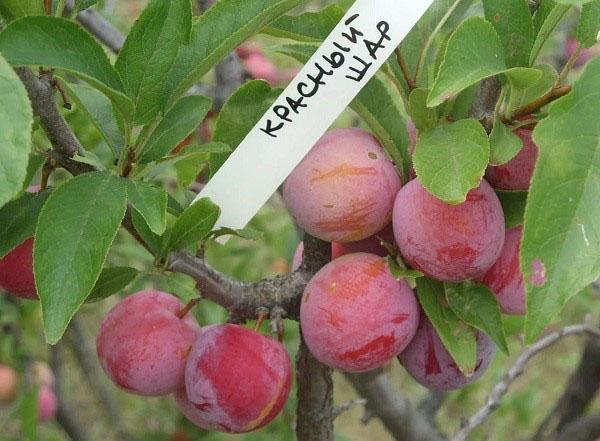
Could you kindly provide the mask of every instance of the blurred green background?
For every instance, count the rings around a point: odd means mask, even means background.
[[[516,382],[498,410],[473,436],[474,440],[504,440],[525,437],[533,431],[553,406],[565,382],[579,360],[584,340],[566,340],[534,359],[526,373]],[[138,440],[282,441],[295,439],[293,428],[296,400],[294,391],[284,411],[270,426],[255,433],[237,436],[202,432],[187,422],[176,409],[172,398],[147,398],[132,396],[116,388],[103,375],[96,379],[113,395],[117,405],[116,413],[122,420],[127,430]],[[262,239],[253,241],[234,238],[225,245],[213,244],[207,249],[207,257],[216,268],[241,280],[253,281],[289,271],[289,263],[300,238],[279,197],[274,196],[252,222],[251,227],[265,233]],[[43,339],[40,308],[37,302],[14,302],[0,294],[0,364],[7,364],[25,373],[27,364],[33,360],[50,361],[50,351]],[[498,354],[491,368],[479,382],[450,395],[438,418],[441,429],[450,434],[458,428],[462,419],[469,416],[483,404],[487,394],[510,366],[522,348],[519,319],[508,319],[507,324],[510,335],[511,357]],[[126,295],[147,287],[162,289],[186,299],[194,295],[194,282],[186,276],[165,274],[152,269],[152,257],[122,230],[108,258],[109,266],[131,266],[145,272],[119,295]],[[78,415],[92,435],[93,440],[113,441],[120,440],[114,424],[107,415],[74,353],[68,350],[63,378],[68,396]],[[371,419],[365,426],[361,422],[364,411],[360,405],[340,416],[335,422],[336,439],[340,441],[392,440],[378,419]],[[10,405],[0,403],[0,441],[25,439],[22,414],[28,389],[22,387],[17,401]],[[146,3],[136,0],[106,0],[98,2],[97,9],[125,33]],[[104,302],[84,305],[77,318],[90,350],[95,354],[95,335],[102,317],[119,300],[117,295]],[[75,108],[64,114],[86,148],[102,159],[108,147],[82,112]],[[573,299],[553,326],[581,322],[588,313],[599,311],[599,296],[590,289]],[[415,404],[428,395],[427,390],[415,383],[395,361],[387,368],[395,386]],[[563,48],[570,29],[568,20],[546,49],[545,59],[558,63],[564,59]],[[224,322],[228,317],[223,309],[208,302],[202,302],[195,312],[201,324]],[[335,404],[341,404],[358,397],[341,373],[335,373]],[[177,189],[184,170],[173,170],[165,180],[165,185],[182,204],[189,202],[194,194]],[[263,47],[273,63],[283,69],[295,67],[296,63],[282,56],[275,56],[267,49],[278,42],[270,37],[260,36],[255,40]],[[39,425],[37,438],[42,441],[66,440],[66,436],[55,422]],[[285,322],[285,345],[294,357],[298,344],[298,327],[296,322]],[[359,125],[361,121],[349,110],[335,123],[340,126]],[[34,139],[39,148],[48,147],[48,141],[38,133]],[[334,2],[330,1],[314,1],[310,8],[314,10]],[[66,177],[57,172],[50,182],[55,184]],[[600,411],[600,398],[592,405],[596,411]],[[269,333],[265,324],[262,332]]]

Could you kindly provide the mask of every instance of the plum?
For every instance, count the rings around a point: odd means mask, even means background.
[[[12,368],[8,366],[0,365],[0,402],[11,402],[15,399],[17,394],[18,378],[16,372]]]
[[[524,280],[520,267],[520,245],[522,238],[522,227],[518,226],[507,231],[504,245],[500,256],[496,262],[479,281],[489,287],[496,296],[503,312],[510,315],[522,315],[526,314],[526,298]]]
[[[159,291],[141,291],[120,301],[107,315],[102,322],[96,341],[98,357],[105,372],[118,386],[132,393],[145,396],[158,396],[171,393],[181,388],[184,383],[185,366],[188,355],[199,332],[200,328],[194,317],[189,314],[182,318],[177,316],[184,306],[175,296]]]
[[[279,414],[286,402],[290,391],[292,380],[292,369],[290,357],[281,343],[239,325],[225,324],[204,327],[195,342],[187,363],[185,375],[185,391],[179,391],[176,396],[177,404],[187,418],[201,428],[231,433],[242,433],[252,431],[264,426]]]
[[[387,158],[383,149],[377,139],[367,132],[359,129],[349,128],[331,130],[322,137],[287,179],[283,189],[283,196],[287,207],[301,228],[310,234],[323,240],[333,242],[353,242],[368,238],[380,231],[390,223],[394,198],[401,186],[401,180],[392,162]]]
[[[54,391],[50,386],[46,385],[42,385],[39,390],[37,403],[38,409],[38,420],[41,422],[47,422],[55,417],[58,409],[58,401]]]
[[[491,339],[482,332],[477,332],[476,336],[477,342],[477,359],[476,366],[473,376],[467,377],[462,373],[444,346],[437,332],[428,318],[422,314],[417,332],[414,338],[408,346],[399,356],[400,362],[414,379],[427,388],[441,390],[451,390],[461,388],[475,381],[482,376],[489,366],[496,352],[496,347]]]
[[[524,143],[523,147],[519,153],[511,160],[505,164],[497,166],[492,166],[488,167],[485,177],[491,186],[498,190],[521,191],[528,191],[538,156],[539,150],[532,138],[532,130],[521,129],[516,131]]]
[[[392,225],[390,225],[375,235],[361,241],[344,243],[333,242],[331,259],[333,260],[344,255],[361,252],[374,254],[383,257],[387,256],[389,253],[387,248],[381,244],[382,240],[393,245],[395,239],[393,233]],[[304,245],[302,241],[298,246],[294,254],[292,262],[292,271],[298,270],[303,260]]]
[[[399,354],[408,344],[415,334],[419,318],[419,308],[414,292],[404,280],[398,281],[391,275],[385,259],[375,255],[366,253],[356,253],[343,256],[331,262],[320,270],[311,280],[304,291],[301,305],[300,320],[302,330],[307,346],[315,357],[324,364],[350,372],[359,372],[374,369],[381,366]]]
[[[395,201],[393,220],[395,239],[402,255],[408,264],[430,277],[441,281],[456,282],[475,278],[481,276],[494,264],[501,252],[505,236],[505,221],[500,201],[488,183],[483,180],[478,188],[470,191],[465,202],[458,205],[449,205],[433,196],[415,179],[401,189]]]

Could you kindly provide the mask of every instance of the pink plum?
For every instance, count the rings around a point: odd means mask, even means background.
[[[175,296],[159,291],[141,291],[119,302],[107,315],[104,319],[97,337],[97,353],[102,366],[107,375],[120,387],[135,394],[147,396],[157,396],[171,393],[181,388],[184,383],[185,366],[188,355],[201,328],[190,313],[181,319],[177,315],[184,306]]]
[[[465,202],[458,205],[449,205],[433,196],[415,179],[408,184],[399,192],[395,202],[393,223],[395,238],[402,255],[408,264],[432,278],[443,281],[456,282],[475,278],[481,276],[492,266],[499,256],[504,242],[505,232],[505,221],[500,201],[488,183],[483,180],[478,188],[470,191]]]
[[[522,149],[512,160],[505,164],[497,166],[489,166],[486,175],[486,179],[494,188],[499,190],[520,191],[526,191],[529,189],[538,155],[538,148],[532,138],[532,130],[521,129],[516,132],[523,139],[524,145]]]
[[[522,238],[523,227],[519,226],[507,231],[504,245],[500,256],[493,266],[488,271],[479,281],[489,287],[496,296],[503,312],[512,315],[522,315],[526,314],[526,298],[524,280],[520,267],[520,245]]]
[[[11,402],[15,399],[17,394],[18,378],[15,370],[8,366],[0,365],[0,402]]]
[[[185,393],[181,390],[177,395],[177,402],[184,415],[201,428],[232,433],[240,433],[252,431],[264,426],[279,414],[286,402],[290,391],[292,380],[292,369],[290,357],[281,343],[238,325],[227,324],[209,326],[202,329],[189,357],[185,374]]]
[[[461,388],[475,381],[482,376],[489,366],[496,352],[496,347],[490,338],[481,332],[477,332],[477,362],[473,376],[467,377],[462,373],[444,346],[438,334],[428,318],[422,314],[417,333],[409,345],[399,356],[399,360],[413,378],[427,388],[441,390],[449,390]]]
[[[414,292],[404,280],[398,281],[392,276],[385,260],[375,254],[357,253],[343,256],[331,262],[320,270],[311,280],[305,289],[301,304],[300,321],[303,334],[308,347],[315,357],[324,364],[350,372],[359,372],[374,369],[383,365],[399,354],[410,342],[416,331],[419,318],[419,308]]]
[[[58,409],[58,401],[53,389],[50,386],[44,385],[40,387],[39,392],[37,404],[38,406],[38,420],[41,422],[47,422],[55,417]]]
[[[390,223],[394,198],[401,186],[401,180],[392,162],[387,158],[383,149],[375,137],[365,131],[353,128],[332,130],[323,136],[287,179],[284,185],[283,194],[286,205],[300,226],[308,233],[323,240],[334,242],[354,242],[371,237]]]

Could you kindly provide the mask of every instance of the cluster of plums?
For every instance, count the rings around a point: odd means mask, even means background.
[[[300,322],[307,345],[316,358],[330,366],[352,372],[366,371],[379,367],[397,357],[412,376],[426,387],[445,390],[459,388],[479,378],[489,365],[495,353],[495,346],[489,337],[481,332],[476,333],[478,358],[474,375],[467,377],[460,370],[444,347],[433,325],[421,310],[415,293],[407,282],[393,277],[384,258],[389,252],[382,242],[395,243],[406,264],[430,278],[445,282],[476,281],[487,285],[496,296],[503,313],[524,315],[526,307],[524,283],[519,258],[522,227],[505,230],[505,219],[501,204],[494,190],[528,190],[538,153],[529,130],[517,130],[524,143],[522,151],[507,164],[490,167],[479,187],[469,192],[464,203],[451,206],[433,196],[415,178],[402,187],[401,179],[376,138],[361,129],[336,129],[325,134],[285,182],[283,193],[286,205],[300,227],[313,236],[332,243],[332,261],[314,276],[305,290],[301,305]],[[294,258],[294,269],[301,264],[303,248],[301,243]],[[413,127],[411,138],[417,138]]]
[[[477,333],[477,365],[474,375],[465,377],[449,355],[430,321],[421,310],[415,292],[406,281],[394,278],[384,257],[389,251],[381,242],[395,243],[407,265],[433,279],[448,282],[474,280],[483,283],[495,293],[504,314],[524,314],[526,309],[523,277],[518,264],[522,227],[506,231],[503,210],[494,189],[527,191],[538,154],[529,130],[517,131],[524,142],[524,149],[509,163],[489,168],[479,187],[471,191],[462,205],[448,205],[429,194],[416,178],[403,185],[395,167],[375,137],[360,129],[335,129],[324,135],[288,178],[283,189],[285,203],[299,225],[311,235],[332,243],[332,261],[318,272],[307,285],[301,303],[300,322],[307,345],[316,358],[330,366],[354,373],[374,369],[398,357],[409,373],[426,387],[445,390],[462,387],[480,377],[492,360],[496,348],[488,336]],[[104,319],[97,337],[97,352],[104,371],[120,388],[141,396],[175,395],[177,405],[186,417],[203,429],[237,433],[251,431],[268,424],[283,408],[291,388],[291,359],[282,344],[244,327],[230,324],[201,327],[176,297],[160,291],[143,291],[121,300]],[[37,298],[32,268],[32,238],[28,239],[0,260],[0,287],[22,298]],[[296,269],[301,263],[303,251],[301,243],[294,258]]]

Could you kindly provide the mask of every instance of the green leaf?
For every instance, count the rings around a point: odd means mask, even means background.
[[[174,91],[166,101],[166,109],[170,106],[224,57],[231,52],[244,41],[274,20],[295,7],[308,2],[305,0],[265,0],[255,1],[221,0],[211,7],[193,23],[190,44],[181,49],[171,71],[166,84],[166,90]]]
[[[532,102],[550,92],[555,85],[558,79],[558,74],[553,66],[546,64],[536,66],[536,68],[542,71],[542,76],[534,83],[519,92],[518,96],[510,98],[515,108],[519,108]]]
[[[27,390],[19,404],[19,413],[23,432],[27,441],[38,441],[38,406],[39,386],[35,385]]]
[[[84,84],[78,84],[68,83],[64,80],[60,82],[67,90],[71,99],[87,114],[91,121],[105,140],[115,156],[118,157],[125,143],[124,136],[120,128],[123,124],[121,115],[115,112],[112,104],[107,97],[95,89]],[[117,121],[120,120],[120,125]]]
[[[154,255],[160,257],[164,257],[163,251],[166,251],[166,245],[170,236],[170,230],[167,228],[164,234],[160,236],[152,232],[146,221],[138,211],[134,209],[131,210],[132,222],[135,229]]]
[[[418,271],[410,270],[405,267],[401,266],[398,262],[397,258],[391,255],[389,255],[386,259],[389,269],[394,278],[398,281],[406,279],[414,283],[414,279],[424,277],[424,274]]]
[[[388,79],[383,72],[378,72],[359,93],[350,106],[367,124],[380,141],[388,154],[402,172],[403,176],[407,176],[411,163],[411,159],[408,152],[409,140],[404,113],[401,108],[402,98],[398,89],[390,85]],[[319,46],[313,43],[285,45],[277,48],[278,51],[294,58],[305,64]]]
[[[190,206],[184,211],[174,224],[169,246],[173,250],[181,249],[189,245],[193,245],[207,237],[211,231],[220,215],[220,209],[208,198],[203,198]]]
[[[427,316],[436,330],[444,346],[452,357],[462,372],[466,375],[472,375],[476,367],[477,355],[477,347],[475,334],[473,329],[459,318],[448,305],[445,295],[444,285],[440,282],[435,281],[427,278],[420,278],[416,281],[419,300]]]
[[[115,237],[125,213],[127,195],[125,183],[121,179],[106,172],[93,172],[81,175],[67,181],[56,189],[48,199],[39,216],[34,243],[34,272],[38,291],[41,301],[46,339],[50,344],[55,344],[62,336],[70,320],[90,293],[100,274],[109,249]]]
[[[46,157],[42,155],[30,154],[29,161],[27,167],[27,171],[26,176],[23,182],[22,189],[24,192],[31,185],[32,181],[38,172],[39,172],[46,160]]]
[[[185,97],[178,101],[175,105],[165,116],[149,136],[148,140],[141,152],[139,162],[146,163],[159,159],[165,156],[191,133],[195,130],[202,121],[210,109],[212,104],[211,99],[198,95],[194,95]],[[144,131],[140,137],[144,138]]]
[[[596,0],[583,6],[577,31],[577,38],[578,40],[584,48],[589,48],[597,44],[600,40],[600,0]]]
[[[88,8],[92,6],[98,2],[98,0],[75,0],[75,11],[80,11]]]
[[[528,196],[527,192],[511,191],[496,191],[502,205],[505,218],[506,226],[507,230],[519,225],[523,225],[525,210]]]
[[[0,55],[0,176],[0,208],[20,192],[27,174],[27,169],[31,146],[31,133],[33,122],[33,114],[26,90],[19,78],[4,58]]]
[[[21,0],[0,0],[0,13],[5,19],[8,22],[18,18],[33,15],[46,15],[43,2],[42,0],[31,0],[27,1]]]
[[[137,277],[138,273],[136,269],[128,267],[109,267],[103,269],[98,279],[86,301],[88,303],[102,300],[120,291],[125,288]]]
[[[0,52],[12,66],[30,66],[35,68],[42,66],[63,70],[81,78],[107,95],[115,104],[125,116],[129,116],[131,109],[131,101],[124,94],[124,88],[117,72],[110,63],[102,47],[86,32],[75,23],[65,19],[45,16],[32,16],[17,20],[9,24],[0,35]]]
[[[567,5],[562,5],[556,4],[547,14],[540,27],[533,45],[530,57],[529,64],[533,65],[537,59],[542,48],[564,16],[571,7]]]
[[[528,6],[527,0],[482,0],[485,13],[485,18],[492,23],[504,45],[506,61],[508,67],[519,66],[527,66],[529,63],[529,58],[535,36],[533,19]]]
[[[50,193],[48,190],[40,193],[23,193],[19,198],[12,201],[0,208],[0,224],[2,227],[2,233],[0,236],[0,258],[4,256],[21,243],[28,238],[33,237],[39,214],[44,204]]]
[[[575,5],[582,5],[590,3],[597,0],[556,0],[556,2],[560,4]]]
[[[130,180],[126,178],[127,192],[127,197],[133,208],[139,212],[153,232],[159,236],[163,234],[166,228],[167,199],[167,192],[163,189],[146,182]]]
[[[505,71],[507,67],[504,59],[503,48],[500,38],[490,23],[478,17],[473,17],[464,21],[450,37],[445,56],[432,89],[428,98],[428,106],[435,107],[456,97],[458,93],[470,86],[484,79]]]
[[[236,91],[223,106],[216,122],[213,141],[224,143],[235,150],[242,141],[273,103],[281,91],[277,89],[273,90],[266,82],[257,80],[248,82]],[[211,176],[224,164],[230,153],[224,154],[212,154],[209,160]]]
[[[277,37],[291,39],[297,41],[324,41],[344,16],[344,10],[336,5],[331,5],[317,12],[308,12],[295,16],[287,15],[280,17],[261,32]]]
[[[414,165],[418,178],[423,185],[431,194],[444,201],[451,204],[459,204],[465,202],[467,194],[470,190],[478,187],[488,165],[490,154],[490,146],[488,137],[483,127],[477,120],[469,119],[438,127],[420,134],[414,156]]]
[[[541,79],[543,75],[543,70],[535,68],[516,67],[506,71],[505,73],[513,89],[523,90],[529,88],[533,86]]]
[[[445,284],[445,290],[447,302],[457,316],[463,321],[487,334],[507,356],[509,352],[502,320],[501,310],[495,295],[486,286],[472,282],[465,282],[458,284]]]
[[[523,141],[516,133],[503,124],[500,118],[497,117],[489,137],[490,145],[490,165],[501,165],[507,163],[517,155],[523,147]]]
[[[436,127],[438,120],[437,110],[427,107],[427,97],[429,93],[429,89],[418,88],[413,90],[409,97],[408,112],[410,115],[416,128],[420,131],[425,131]]]
[[[222,227],[212,233],[211,237],[214,239],[224,236],[234,236],[249,240],[259,240],[263,238],[264,234],[263,232],[250,228],[238,229],[233,229],[225,227]]]
[[[134,123],[142,124],[150,122],[158,113],[161,108],[164,93],[170,93],[165,87],[165,81],[181,47],[189,41],[192,22],[191,0],[151,0],[131,30],[119,55],[115,64],[115,68],[121,75],[126,91],[133,102],[134,110],[133,119]]]
[[[598,124],[597,111],[600,106],[600,58],[590,62],[571,93],[552,104],[549,109],[549,116],[539,124],[534,132],[534,140],[539,147],[540,153],[530,191],[525,215],[524,236],[521,248],[521,266],[526,284],[528,299],[528,314],[526,318],[526,340],[531,343],[560,311],[569,298],[600,277],[600,152],[600,124]]]

